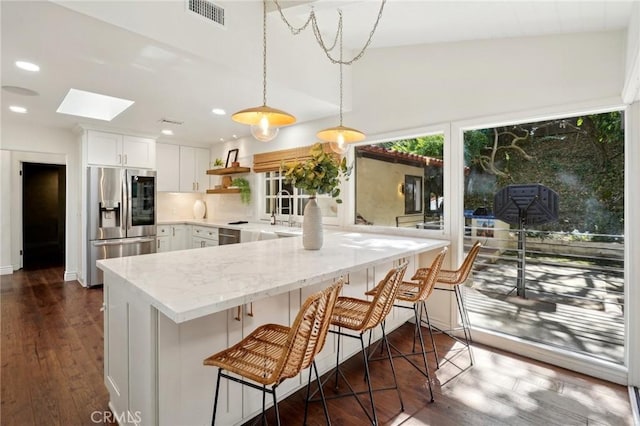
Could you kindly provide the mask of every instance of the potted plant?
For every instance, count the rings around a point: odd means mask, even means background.
[[[240,188],[241,201],[246,204],[249,204],[251,199],[251,192],[249,182],[246,178],[234,178],[231,183],[231,186]]]
[[[324,152],[322,143],[315,143],[310,150],[310,158],[305,161],[298,161],[282,165],[285,182],[289,182],[294,186],[310,194],[309,201],[305,207],[303,222],[303,246],[307,249],[320,249],[322,245],[322,218],[320,209],[316,201],[316,195],[320,193],[328,194],[335,199],[336,203],[341,203],[339,186],[342,178],[348,178],[351,172],[351,168],[347,167],[345,158],[341,159],[334,154]]]
[[[221,158],[216,158],[212,164],[212,168],[215,169],[219,169],[224,167],[224,164]]]

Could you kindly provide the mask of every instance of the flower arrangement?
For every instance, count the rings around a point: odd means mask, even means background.
[[[331,153],[325,153],[321,143],[315,143],[310,150],[311,158],[305,161],[298,161],[282,165],[285,182],[293,184],[297,188],[301,189],[309,193],[313,197],[319,193],[325,193],[336,199],[336,203],[340,203],[343,201],[339,198],[340,192],[340,178],[345,177],[347,181],[351,171],[351,167],[347,167],[345,158],[340,159]]]

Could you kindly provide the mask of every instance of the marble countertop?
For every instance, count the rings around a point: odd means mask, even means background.
[[[96,262],[99,268],[121,278],[111,280],[107,285],[124,285],[176,323],[180,323],[281,293],[322,282],[344,274],[403,257],[446,246],[449,241],[369,233],[324,230],[324,246],[318,251],[305,250],[302,246],[302,238],[283,238],[259,241],[249,244],[237,244],[101,260]]]

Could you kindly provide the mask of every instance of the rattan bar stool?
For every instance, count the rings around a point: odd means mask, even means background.
[[[262,391],[262,422],[266,421],[265,407],[267,392],[272,395],[277,424],[281,425],[277,402],[276,389],[285,379],[294,377],[310,365],[305,406],[305,425],[311,384],[311,370],[315,372],[327,424],[331,424],[314,357],[323,349],[330,323],[332,313],[344,280],[342,278],[329,287],[308,297],[298,313],[291,327],[275,324],[261,325],[248,336],[234,346],[210,356],[203,361],[203,365],[219,367],[217,378],[212,420],[212,425],[215,424],[221,377]],[[227,372],[236,374],[243,377],[230,376]]]
[[[380,290],[371,301],[349,297],[339,297],[336,303],[330,323],[337,328],[329,331],[338,335],[335,376],[335,386],[337,390],[339,375],[343,379],[350,391],[344,394],[327,396],[327,399],[349,396],[353,396],[366,414],[373,425],[377,425],[378,421],[374,401],[367,354],[364,342],[363,335],[380,324],[382,328],[382,339],[388,344],[383,321],[390,311],[392,307],[408,264],[406,261],[389,271],[379,285]],[[340,355],[340,342],[342,337],[359,338],[364,361],[366,386],[368,391],[356,392],[341,371],[339,363]],[[388,350],[388,358],[390,362],[395,386],[375,390],[377,391],[396,389],[400,402],[402,411],[404,411],[404,406],[397,382],[395,369],[390,351]],[[358,395],[366,393],[370,396],[371,412],[370,414]],[[354,334],[342,332],[344,328],[355,333]]]
[[[436,363],[438,363],[437,353],[427,309],[426,308],[426,301],[433,292],[443,261],[448,249],[445,246],[432,262],[429,268],[423,268],[427,272],[420,274],[420,279],[416,282],[403,281],[400,286],[396,299],[398,301],[411,303],[411,306],[396,304],[394,306],[413,310],[414,314],[415,328],[412,352],[404,353],[397,348],[392,343],[390,346],[397,354],[393,357],[402,357],[426,377],[428,382],[431,402],[434,401],[432,386],[427,358],[427,352],[425,348],[421,325],[423,321],[423,311],[426,318],[426,323],[430,336],[431,342],[436,359]],[[423,360],[424,370],[408,356],[421,355]],[[375,296],[379,290],[379,285],[364,294]],[[420,351],[416,351],[415,344],[417,334],[420,345]]]
[[[447,291],[451,291],[455,292],[457,306],[461,317],[464,339],[459,338],[453,334],[453,330],[440,330],[435,327],[434,328],[460,343],[468,350],[471,365],[475,364],[471,347],[472,340],[470,328],[470,321],[460,286],[466,282],[472,269],[473,265],[482,246],[480,242],[476,241],[466,256],[459,268],[455,270],[440,269],[437,280],[437,285],[443,285],[446,287],[436,287],[435,290]],[[412,278],[412,280],[421,280],[423,276],[429,273],[429,268],[420,268]]]

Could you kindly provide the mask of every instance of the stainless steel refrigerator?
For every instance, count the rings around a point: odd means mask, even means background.
[[[156,253],[156,212],[157,184],[155,171],[100,167],[89,167],[87,183],[88,194],[87,255],[88,268],[86,282],[87,286],[103,285],[103,272],[96,267],[96,260],[152,253]]]

